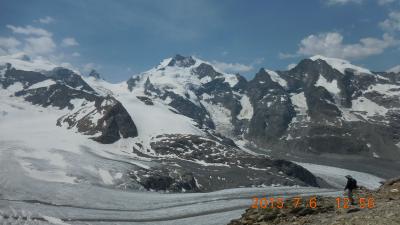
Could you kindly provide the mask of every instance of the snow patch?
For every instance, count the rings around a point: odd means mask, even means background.
[[[8,86],[6,90],[12,93],[16,93],[15,92],[23,90],[24,88],[22,84],[23,83],[17,82],[13,84],[9,86]]]
[[[366,173],[349,170],[335,167],[320,165],[308,163],[293,162],[305,168],[315,175],[323,179],[328,183],[333,186],[341,189],[345,187],[347,180],[345,177],[346,175],[350,175],[357,180],[358,184],[366,187],[369,189],[375,189],[381,187],[381,181],[385,181],[382,178]]]
[[[48,80],[45,80],[41,82],[36,83],[27,88],[27,90],[34,89],[36,89],[44,87],[48,87],[57,83],[55,81],[51,79],[46,79]]]
[[[388,111],[389,110],[382,106],[381,106],[370,100],[364,97],[360,97],[352,101],[352,110],[355,111],[361,111],[360,116],[361,116],[366,119],[369,117],[375,116],[376,115],[385,116]]]
[[[113,183],[113,178],[109,172],[110,171],[108,171],[104,169],[99,168],[98,171],[99,174],[101,179],[102,179],[103,183],[107,185],[112,185]]]
[[[335,94],[333,95],[338,95],[340,92],[340,90],[337,85],[337,80],[333,80],[330,82],[323,76],[320,74],[318,79],[315,85],[315,86],[319,87],[318,86],[324,87],[328,92]]]
[[[400,94],[400,88],[398,85],[386,84],[376,84],[368,87],[368,90],[364,93],[372,92],[376,91],[377,92],[384,95],[391,96],[399,96]]]
[[[275,71],[267,70],[265,68],[265,71],[269,74],[272,81],[279,83],[279,85],[285,88],[287,88],[287,81],[280,77]]]
[[[302,92],[291,96],[291,101],[292,103],[299,112],[300,114],[304,115],[308,114],[307,113],[308,108],[306,100],[304,93],[305,92]]]
[[[203,100],[201,102],[206,109],[210,114],[212,119],[215,124],[216,128],[216,131],[220,133],[225,135],[230,136],[231,132],[232,132],[233,128],[231,121],[232,116],[231,115],[231,111],[219,104],[217,105],[209,103],[208,102]]]
[[[238,82],[238,80],[236,76],[234,75],[229,74],[225,74],[225,82],[229,84],[231,86],[229,87],[234,87]]]
[[[243,95],[240,101],[242,108],[238,116],[236,117],[240,120],[245,119],[250,120],[253,116],[253,108],[249,98],[247,95]]]

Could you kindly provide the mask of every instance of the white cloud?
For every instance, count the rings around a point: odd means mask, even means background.
[[[216,61],[213,61],[212,64],[218,69],[224,72],[229,73],[234,73],[247,72],[253,70],[253,66],[252,65],[248,65],[237,63],[228,63]]]
[[[0,55],[11,54],[19,52],[23,52],[33,58],[42,58],[52,62],[59,65],[78,71],[78,70],[72,67],[67,61],[73,57],[77,57],[80,56],[79,52],[74,52],[70,54],[64,54],[60,49],[54,40],[52,33],[44,29],[31,26],[32,25],[22,26],[7,25],[7,27],[16,35],[8,37],[0,37]],[[73,38],[69,37],[62,40],[61,45],[66,46],[72,46],[79,45],[77,41]],[[99,68],[95,64],[91,64],[86,66],[87,67]],[[47,17],[44,19],[48,20]]]
[[[363,0],[329,0],[325,2],[329,5],[344,5],[350,3],[355,3],[359,4],[363,2]]]
[[[61,46],[66,47],[76,46],[79,45],[77,41],[73,38],[71,37],[67,37],[69,38],[64,38],[62,41]]]
[[[13,37],[0,37],[0,53],[1,55],[6,54],[12,53],[16,51],[18,46],[22,43]]]
[[[24,51],[28,53],[28,54],[37,55],[52,53],[55,49],[56,48],[56,44],[54,42],[51,37],[46,36],[42,36],[40,37],[30,37],[25,39],[26,41],[25,48],[24,46]]]
[[[382,29],[389,31],[400,31],[400,11],[393,11],[395,12],[390,12],[387,19],[383,21],[379,24]]]
[[[26,37],[19,39],[12,37],[6,38],[0,37],[0,46],[2,54],[10,54],[23,51],[31,56],[43,56],[50,53],[53,53],[56,48],[56,45],[52,38],[52,33],[40,28],[33,27],[31,26],[19,27],[11,25],[7,25],[7,28],[11,29],[13,33],[20,34],[24,35]]]
[[[13,33],[28,35],[48,36],[52,36],[52,33],[46,30],[41,28],[37,28],[29,25],[24,27],[20,27],[11,25],[7,25],[7,28],[11,29]]]
[[[329,33],[323,33],[315,35],[311,35],[303,39],[301,42],[297,53],[301,55],[315,55],[320,54],[329,57],[333,57],[347,59],[358,59],[367,57],[373,55],[381,54],[386,48],[394,46],[399,45],[400,41],[396,39],[388,34],[383,34],[382,39],[372,38],[369,37],[360,39],[358,43],[350,44],[343,44],[343,37],[340,33],[334,32]]]
[[[47,16],[43,18],[40,18],[36,21],[43,24],[49,24],[55,22],[55,19],[49,16]]]

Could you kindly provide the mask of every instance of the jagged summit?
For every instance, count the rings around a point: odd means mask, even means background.
[[[171,60],[168,65],[169,66],[187,67],[193,66],[196,62],[196,60],[191,56],[186,57],[179,54],[176,54]]]

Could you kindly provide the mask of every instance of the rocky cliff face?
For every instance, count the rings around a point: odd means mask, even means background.
[[[108,144],[116,142],[121,138],[136,137],[138,134],[136,127],[129,114],[122,105],[122,104],[112,97],[109,96],[105,97],[97,97],[94,102],[83,102],[81,106],[76,110],[58,119],[57,124],[59,126],[67,125],[67,129],[76,128],[78,132],[88,135],[100,135],[92,138],[92,139],[104,144]]]

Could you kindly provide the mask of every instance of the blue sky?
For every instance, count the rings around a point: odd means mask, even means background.
[[[205,0],[171,0],[113,1],[85,0],[80,1],[52,0],[44,1],[0,0],[0,54],[8,54],[18,51],[24,51],[35,57],[45,57],[66,65],[71,65],[86,73],[90,68],[95,68],[107,79],[114,82],[125,80],[132,75],[148,69],[156,65],[163,59],[179,53],[183,55],[193,55],[214,63],[220,69],[230,72],[238,72],[250,78],[261,67],[277,70],[285,70],[288,65],[315,54],[348,59],[356,64],[362,65],[374,70],[385,70],[400,64],[400,0],[310,0],[304,1],[282,0],[271,1],[254,0],[250,1],[228,0],[209,1]]]

